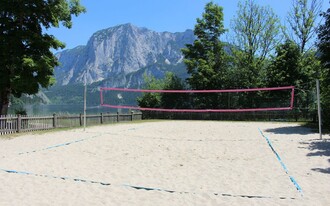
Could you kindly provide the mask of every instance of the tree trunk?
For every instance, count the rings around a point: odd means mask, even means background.
[[[0,91],[0,115],[7,115],[8,111],[9,102],[10,90],[11,89],[5,88],[4,90]]]

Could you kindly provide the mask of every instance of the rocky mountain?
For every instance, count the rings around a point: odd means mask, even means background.
[[[139,87],[143,80],[143,73],[159,78],[163,77],[166,71],[171,71],[183,78],[187,76],[183,62],[183,57],[181,50],[185,45],[194,41],[195,37],[192,30],[187,30],[183,32],[172,33],[168,32],[157,32],[144,28],[137,27],[131,24],[124,24],[99,31],[93,34],[86,46],[79,46],[73,49],[67,50],[56,54],[60,62],[60,66],[55,69],[55,76],[57,81],[57,85],[66,85],[75,84],[83,82],[85,74],[89,84],[102,81],[104,86],[119,87]]]

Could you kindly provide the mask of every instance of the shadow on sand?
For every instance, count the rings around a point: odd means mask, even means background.
[[[318,133],[307,127],[303,126],[286,126],[288,127],[283,127],[267,129],[265,131],[270,133],[279,134],[290,134],[288,135],[294,134],[305,135]]]
[[[330,141],[328,140],[322,140],[315,139],[305,142],[301,142],[299,143],[303,146],[299,147],[300,148],[308,149],[310,152],[306,155],[310,157],[319,156],[325,156],[330,157]],[[295,135],[293,134],[300,135],[304,135],[315,134],[319,132],[314,129],[312,129],[305,126],[289,126],[285,127],[273,128],[265,130],[267,132],[276,134],[280,134]],[[330,167],[326,168],[312,168],[311,170],[322,173],[329,174],[330,174]],[[330,158],[328,161],[329,161],[330,164]]]
[[[319,141],[314,141],[310,142],[308,148],[311,152],[306,155],[312,157],[315,156],[326,156],[330,157],[330,141],[325,141],[317,140]],[[313,171],[329,174],[330,174],[330,167],[328,168],[312,168]],[[330,163],[330,158],[329,161],[328,159],[329,163]],[[303,143],[301,144],[305,144],[307,143]]]

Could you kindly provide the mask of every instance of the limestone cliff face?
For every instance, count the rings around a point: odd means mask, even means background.
[[[181,50],[187,44],[193,42],[195,38],[192,30],[187,30],[184,32],[173,33],[167,32],[157,32],[144,28],[140,28],[130,24],[125,24],[99,31],[93,34],[86,46],[81,46],[68,50],[56,54],[61,64],[59,67],[55,68],[55,75],[58,85],[65,85],[83,82],[85,74],[87,77],[88,84],[100,81],[104,81],[107,86],[124,87],[135,87],[140,85],[142,81],[142,77],[144,73],[158,77],[162,77],[166,71],[171,71],[182,76],[186,75],[184,66],[182,61],[183,57]]]

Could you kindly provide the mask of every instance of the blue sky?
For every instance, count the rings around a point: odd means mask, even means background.
[[[86,6],[87,12],[73,19],[73,26],[70,30],[63,27],[51,29],[47,32],[54,35],[60,40],[66,43],[66,49],[70,49],[80,45],[85,45],[93,33],[99,30],[126,23],[131,23],[140,27],[145,27],[152,30],[160,32],[164,31],[175,32],[181,32],[187,29],[193,29],[197,18],[201,17],[206,3],[211,0],[81,0],[82,5]],[[283,23],[291,6],[291,0],[256,0],[258,4],[270,6],[279,17]],[[230,21],[236,15],[238,0],[214,0],[214,2],[223,7],[224,11],[225,28],[229,29]],[[323,10],[329,9],[329,0],[323,0]]]

